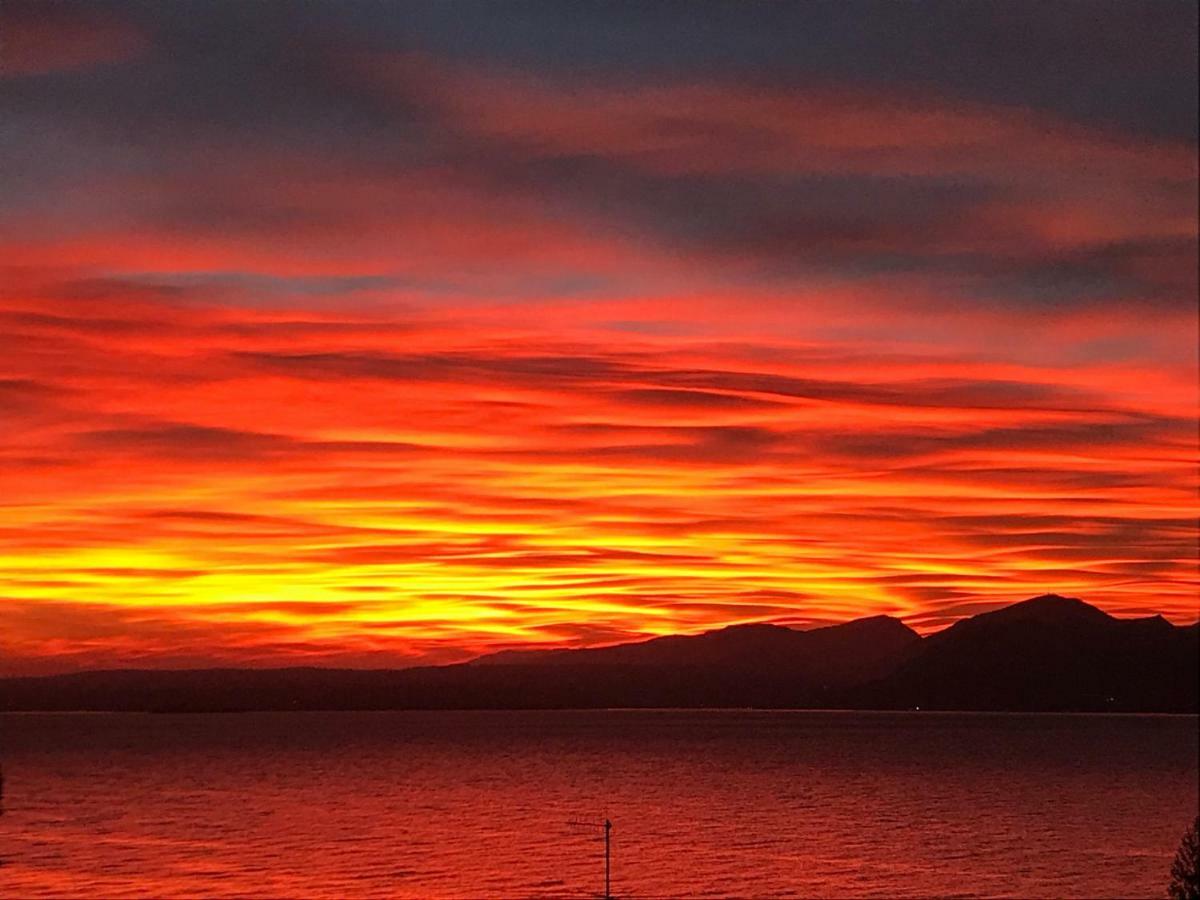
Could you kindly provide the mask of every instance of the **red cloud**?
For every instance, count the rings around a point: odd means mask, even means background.
[[[5,270],[0,320],[0,610],[12,624],[1,649],[20,666],[449,660],[490,648],[697,630],[750,620],[824,622],[886,611],[931,627],[969,611],[1052,589],[1107,606],[1195,617],[1195,555],[1184,526],[1195,506],[1194,160],[1177,147],[1067,126],[1024,111],[862,90],[764,88],[736,83],[570,84],[449,67],[418,56],[363,56],[339,70],[385,116],[402,108],[425,144],[367,134],[334,146],[290,145],[265,127],[251,147],[207,132],[170,135],[151,166],[59,173],[68,185],[27,197],[4,220],[0,248],[22,265]],[[118,26],[57,24],[72,40],[26,39],[23,72],[45,72],[127,58],[140,39]]]
[[[0,31],[3,35],[3,63],[0,67],[0,77],[26,76],[82,70],[129,61],[141,55],[149,45],[143,33],[133,25],[96,13],[55,3],[6,3],[0,11]]]

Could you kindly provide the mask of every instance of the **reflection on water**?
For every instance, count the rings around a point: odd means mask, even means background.
[[[567,823],[613,819],[612,884],[615,896],[1161,896],[1178,836],[1197,810],[1197,720],[1193,717],[1127,717],[633,711],[477,713],[317,713],[212,715],[0,715],[7,807],[0,829],[0,896],[595,897],[603,891],[603,835]]]

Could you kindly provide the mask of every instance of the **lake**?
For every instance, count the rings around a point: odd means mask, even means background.
[[[745,896],[1163,896],[1173,852],[1199,804],[1197,717],[734,711],[251,713],[202,715],[0,714],[0,756],[6,781],[0,829],[0,895],[7,897],[581,897],[601,895],[604,884],[603,818],[612,819],[612,891],[617,897]]]

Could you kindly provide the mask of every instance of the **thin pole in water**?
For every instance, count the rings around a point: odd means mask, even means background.
[[[610,819],[605,818],[602,823],[572,820],[568,821],[567,825],[589,828],[603,827],[604,831],[605,873],[605,882],[603,900],[612,900],[611,885],[611,837],[612,823]]]
[[[612,900],[610,886],[610,835],[612,827],[611,821],[606,818],[604,822],[605,838],[605,892],[604,896],[605,900]]]

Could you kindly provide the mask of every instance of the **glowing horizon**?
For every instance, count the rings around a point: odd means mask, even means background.
[[[61,5],[52,16],[36,5],[0,11],[14,48],[0,81],[13,106],[12,199],[3,213],[0,316],[0,674],[128,665],[415,665],[523,646],[584,646],[761,620],[807,626],[884,613],[928,632],[960,617],[1048,592],[1080,597],[1114,614],[1197,619],[1196,146],[1193,138],[1123,120],[1114,106],[1091,118],[1031,97],[1027,103],[882,76],[785,78],[697,67],[570,69],[370,32],[362,21],[292,23],[250,54],[237,35],[211,60],[196,26],[164,8]]]

